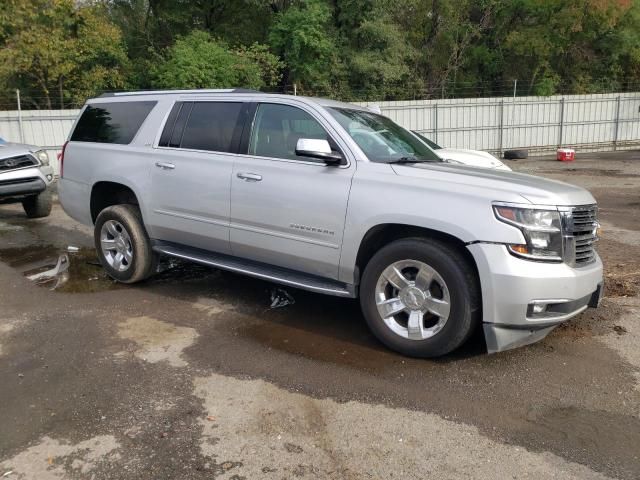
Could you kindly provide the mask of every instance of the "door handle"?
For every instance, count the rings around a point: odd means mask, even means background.
[[[166,170],[171,170],[175,169],[175,165],[171,163],[161,162],[156,162],[155,165],[157,167]]]
[[[237,173],[237,177],[245,181],[250,182],[255,182],[260,181],[262,180],[262,176],[257,174],[251,173]]]

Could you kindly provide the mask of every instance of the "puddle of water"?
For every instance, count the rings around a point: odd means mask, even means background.
[[[93,249],[85,248],[80,249],[76,252],[63,251],[54,246],[49,245],[45,246],[34,246],[4,249],[0,250],[0,260],[19,271],[36,285],[52,290],[69,293],[89,293],[119,288],[120,284],[110,279],[100,264]]]
[[[121,288],[125,286],[111,279],[100,264],[94,249],[90,248],[71,249],[67,250],[53,245],[32,246],[0,249],[0,260],[19,271],[36,285],[51,290],[68,293],[90,293]],[[218,270],[177,259],[163,258],[160,263],[158,273],[153,276],[151,281],[156,284],[181,282],[211,277],[219,274]]]

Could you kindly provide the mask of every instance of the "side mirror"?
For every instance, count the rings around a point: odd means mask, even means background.
[[[319,159],[324,161],[328,165],[338,165],[342,163],[343,157],[338,153],[332,151],[329,142],[324,139],[308,139],[303,138],[298,139],[295,151],[296,155]]]

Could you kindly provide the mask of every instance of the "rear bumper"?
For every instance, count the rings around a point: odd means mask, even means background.
[[[64,178],[58,179],[58,195],[60,203],[66,213],[75,220],[81,223],[89,226],[93,225],[90,208],[90,198],[91,194],[90,187],[85,184]]]
[[[478,243],[468,246],[478,266],[482,291],[483,319],[485,335],[489,352],[501,351],[535,342],[545,337],[553,328],[577,315],[590,307],[596,307],[599,303],[602,293],[603,272],[600,258],[596,254],[596,262],[584,267],[574,268],[562,263],[558,264],[534,262],[517,258],[509,254],[503,245]]]

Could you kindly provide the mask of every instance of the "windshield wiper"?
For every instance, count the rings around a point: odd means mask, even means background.
[[[405,164],[418,163],[429,162],[433,160],[424,159],[420,159],[414,156],[407,156],[391,160],[386,163],[393,164]]]

